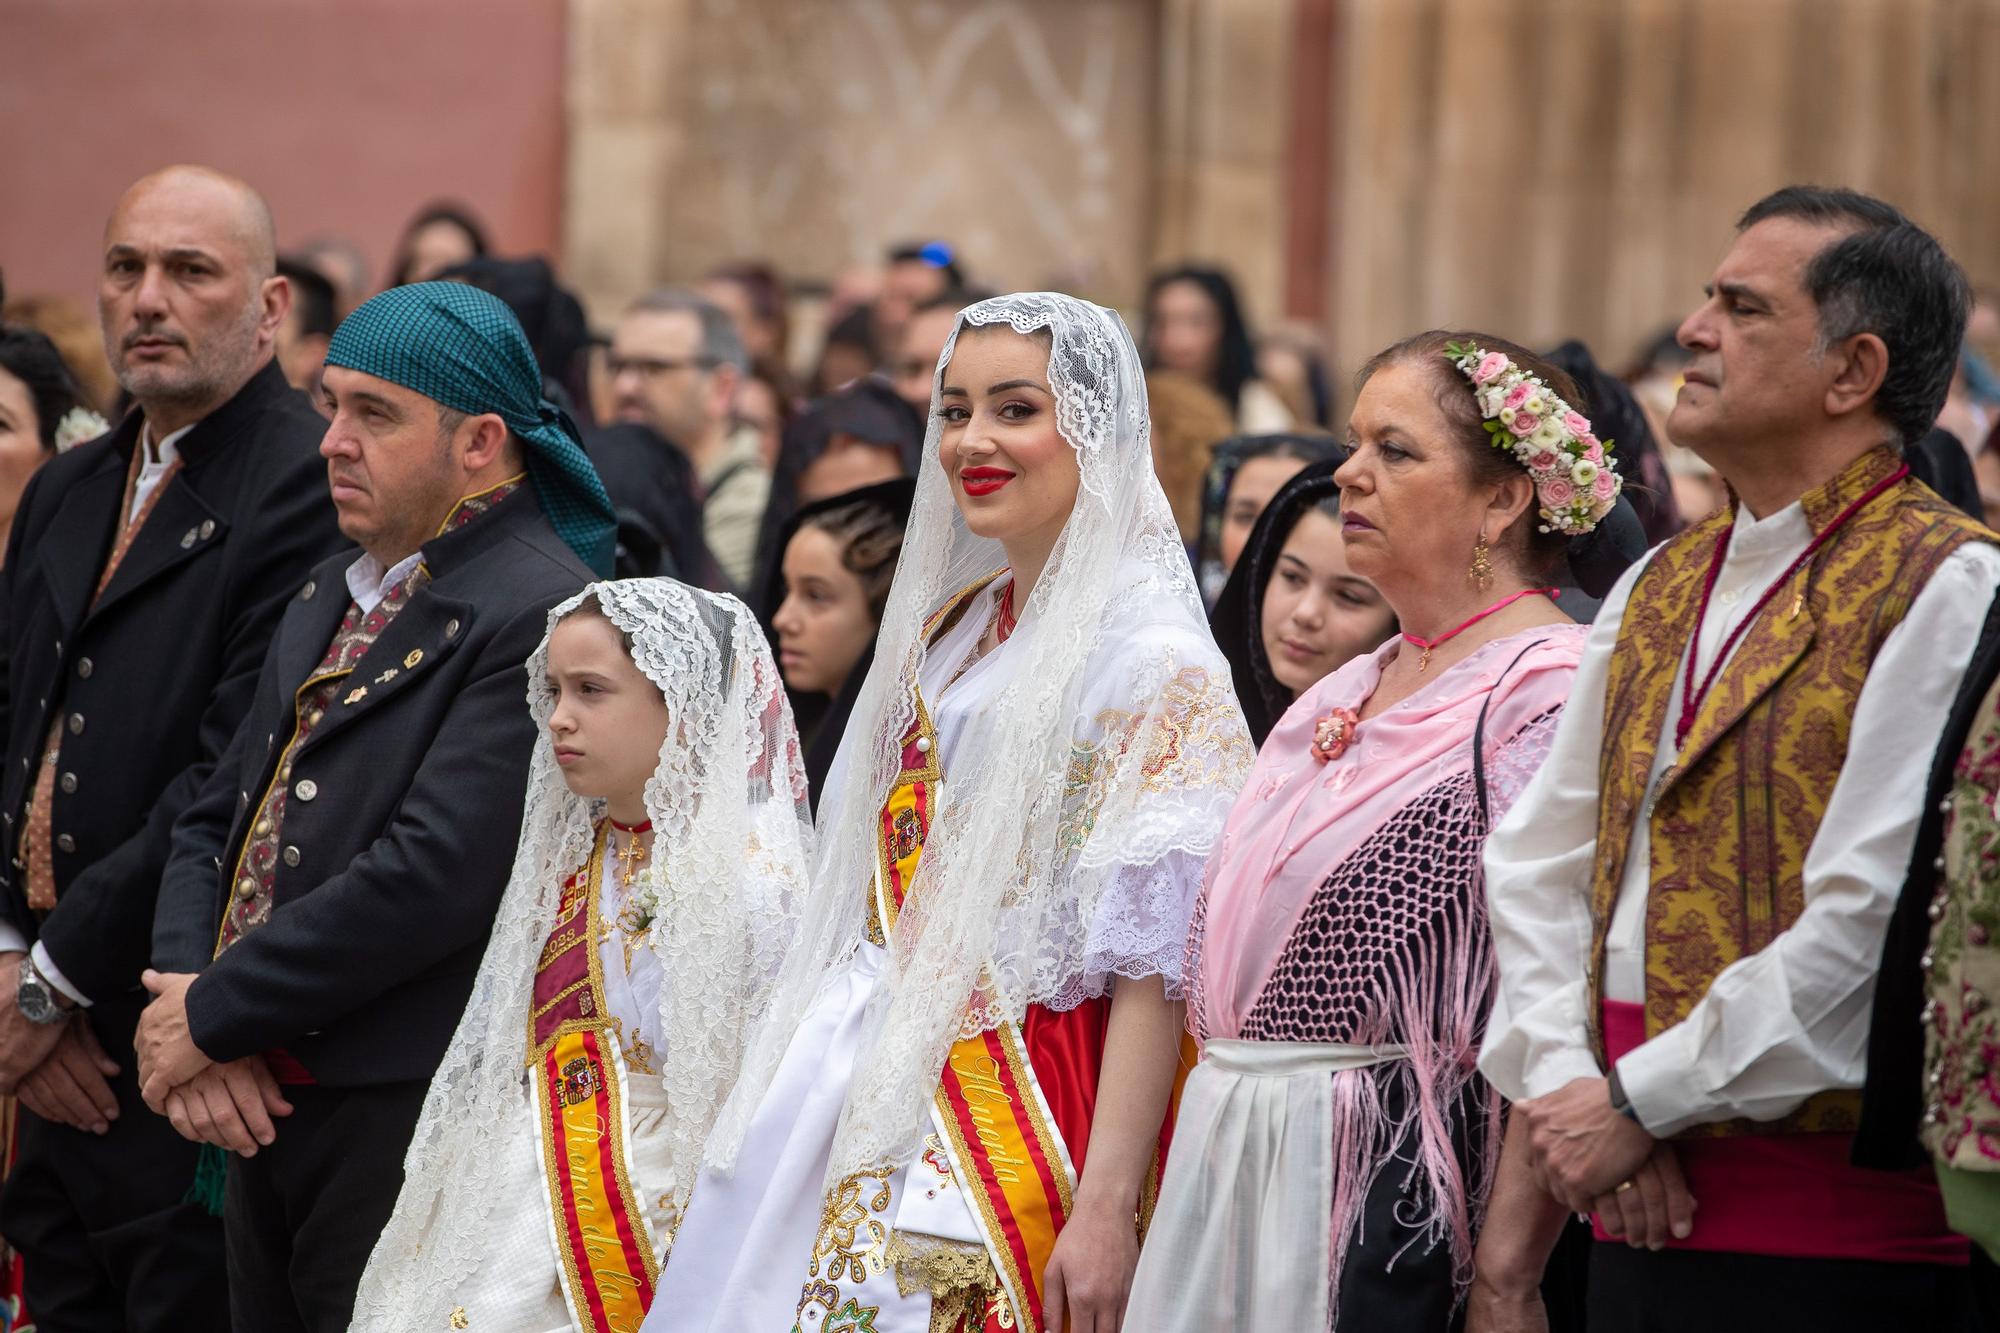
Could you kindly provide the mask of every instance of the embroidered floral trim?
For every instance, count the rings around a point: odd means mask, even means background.
[[[1623,483],[1610,456],[1614,443],[1596,439],[1589,421],[1533,375],[1528,374],[1503,353],[1484,350],[1472,342],[1446,344],[1444,355],[1468,379],[1494,447],[1509,450],[1535,483],[1543,531],[1575,536],[1589,533],[1615,505]]]

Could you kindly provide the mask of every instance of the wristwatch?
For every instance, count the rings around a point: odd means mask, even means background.
[[[68,1010],[62,1003],[55,989],[36,969],[31,956],[24,956],[20,968],[17,992],[17,1006],[23,1017],[32,1023],[45,1026],[63,1023],[68,1017]]]
[[[1610,1104],[1614,1111],[1635,1123],[1639,1123],[1639,1117],[1626,1096],[1615,1065],[1608,1075],[1607,1087]]]

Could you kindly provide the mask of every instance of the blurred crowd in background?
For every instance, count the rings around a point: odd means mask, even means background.
[[[777,256],[722,264],[691,285],[633,292],[624,308],[587,310],[547,256],[513,254],[469,206],[443,200],[418,209],[403,229],[386,272],[373,272],[357,243],[323,236],[281,253],[278,266],[293,292],[276,351],[287,378],[322,407],[317,381],[328,341],[344,315],[382,288],[442,277],[492,291],[519,316],[539,360],[548,397],[572,413],[619,512],[619,575],[665,574],[745,597],[772,630],[808,742],[823,737],[818,777],[844,722],[843,690],[859,684],[893,573],[931,404],[934,371],[958,309],[988,294],[976,261],[947,239],[914,239],[824,282],[791,274]],[[1146,360],[1155,465],[1210,604],[1219,596],[1267,503],[1304,467],[1339,454],[1352,368],[1332,364],[1310,326],[1253,327],[1224,260],[1167,266],[1152,274],[1139,309],[1126,312]],[[60,447],[87,439],[125,410],[94,313],[70,297],[0,290],[0,524],[7,523],[32,471]],[[1586,388],[1588,412],[1615,444],[1648,537],[1659,541],[1723,503],[1723,488],[1699,457],[1675,446],[1664,427],[1688,354],[1667,326],[1638,348],[1592,348],[1566,341],[1551,356]],[[1948,497],[2000,524],[2000,293],[1979,290],[1950,398],[1917,469]],[[1265,653],[1277,655],[1283,615],[1304,592],[1283,587],[1267,604],[1268,569],[1255,592]],[[1332,583],[1302,611],[1314,639],[1329,612],[1353,608]],[[1345,567],[1331,523],[1309,564],[1337,582]],[[1311,662],[1296,691],[1380,639]],[[1305,547],[1316,525],[1286,518],[1272,540]]]

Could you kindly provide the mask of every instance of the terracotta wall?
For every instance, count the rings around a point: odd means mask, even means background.
[[[507,251],[553,251],[558,244],[563,153],[565,0],[0,0],[0,266],[13,293],[58,292],[93,301],[103,219],[126,185],[152,168],[176,161],[200,161],[244,176],[264,192],[276,213],[282,245],[332,233],[359,243],[380,275],[403,222],[418,206],[441,196],[463,199],[482,215]]]

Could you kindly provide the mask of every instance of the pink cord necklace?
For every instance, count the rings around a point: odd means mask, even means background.
[[[1540,595],[1555,599],[1559,597],[1559,590],[1553,587],[1524,589],[1508,596],[1478,612],[1462,623],[1434,639],[1427,640],[1407,632],[1400,634],[1403,640],[1423,650],[1417,666],[1420,674],[1428,669],[1433,650],[1484,619],[1504,609],[1520,599],[1533,595]]]

